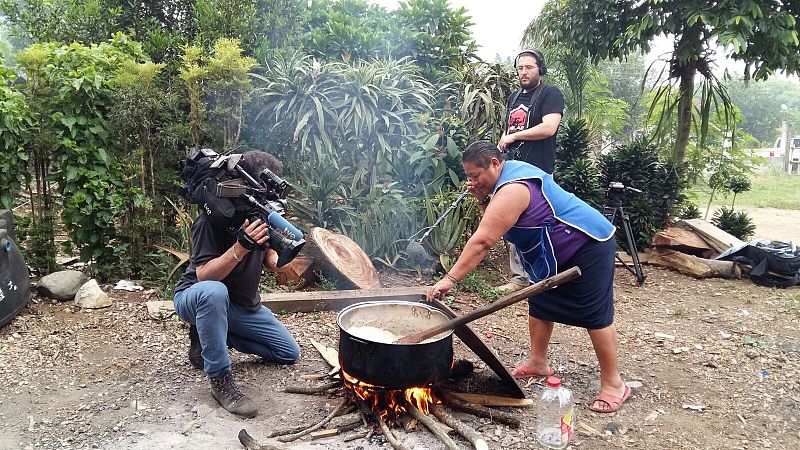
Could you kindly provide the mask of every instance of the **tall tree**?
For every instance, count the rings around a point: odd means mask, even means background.
[[[547,33],[555,40],[569,43],[577,51],[592,58],[595,62],[611,58],[622,58],[633,52],[649,51],[651,43],[656,37],[665,36],[673,40],[665,82],[658,90],[659,97],[676,98],[664,111],[669,115],[678,115],[678,126],[672,152],[679,162],[684,159],[692,124],[696,75],[701,75],[699,111],[700,142],[704,141],[712,108],[721,104],[723,110],[729,114],[732,105],[724,88],[712,72],[716,47],[721,46],[721,56],[744,62],[746,79],[764,80],[779,70],[787,74],[800,74],[800,25],[795,18],[800,15],[800,2],[784,0],[701,1],[696,0],[549,0],[558,12],[559,20],[549,23]]]

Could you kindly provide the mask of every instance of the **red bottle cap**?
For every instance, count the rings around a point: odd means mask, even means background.
[[[555,388],[560,387],[561,383],[561,381],[558,377],[552,376],[548,376],[546,382],[548,387],[552,387]]]

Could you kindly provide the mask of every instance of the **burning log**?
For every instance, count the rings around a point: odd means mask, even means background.
[[[434,420],[423,413],[416,407],[410,403],[407,406],[407,411],[416,419],[428,428],[441,442],[445,444],[446,448],[450,450],[460,450],[460,447],[444,432],[440,428]]]
[[[387,440],[394,450],[411,450],[411,449],[398,440],[394,433],[390,430],[388,426],[382,419],[378,418],[378,423],[381,430]]]
[[[332,389],[341,388],[343,382],[339,381],[336,381],[317,386],[288,386],[283,390],[288,393],[304,394],[309,395],[319,394],[323,393]]]
[[[521,423],[519,419],[507,413],[482,406],[469,403],[445,391],[436,393],[450,406],[455,409],[480,417],[488,418],[501,423],[517,428],[521,427]]]
[[[472,443],[473,447],[477,450],[489,450],[488,443],[481,434],[451,414],[441,405],[436,404],[431,407],[431,413],[441,422],[445,424]]]
[[[318,423],[301,431],[291,434],[277,437],[277,440],[284,443],[293,441],[310,433],[318,430],[321,428],[331,420],[345,410],[345,409],[350,403],[348,399],[344,399],[331,413]]]

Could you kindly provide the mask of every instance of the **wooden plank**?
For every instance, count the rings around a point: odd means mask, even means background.
[[[532,399],[525,398],[521,399],[515,398],[497,396],[486,394],[464,393],[448,391],[448,393],[466,402],[486,406],[517,407],[531,407],[535,404]]]
[[[420,286],[418,287],[390,288],[360,289],[356,290],[324,291],[302,292],[270,293],[261,295],[261,302],[274,312],[287,312],[337,311],[356,303],[370,301],[420,301],[426,294],[428,287]]]
[[[334,368],[337,373],[339,369],[339,354],[337,350],[333,348],[325,346],[313,339],[310,339],[312,345],[316,348],[323,358],[331,367],[333,370]]]
[[[655,247],[668,248],[680,251],[684,253],[703,257],[707,257],[716,253],[714,249],[701,237],[695,231],[674,227],[670,227],[656,233],[653,237],[653,244]]]
[[[484,362],[498,375],[504,386],[514,398],[525,398],[526,395],[506,366],[502,363],[495,352],[467,325],[463,325],[453,329],[456,336],[466,345]],[[446,305],[436,300],[430,303],[439,309],[451,319],[458,315]]]
[[[685,219],[679,221],[676,225],[688,228],[695,231],[716,250],[722,252],[733,246],[739,246],[745,243],[732,235],[718,228],[712,224],[701,219]]]

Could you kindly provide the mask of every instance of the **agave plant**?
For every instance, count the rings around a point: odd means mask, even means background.
[[[732,208],[723,207],[715,212],[711,222],[716,226],[741,240],[748,240],[754,234],[756,227],[748,215],[744,211],[734,212]]]

